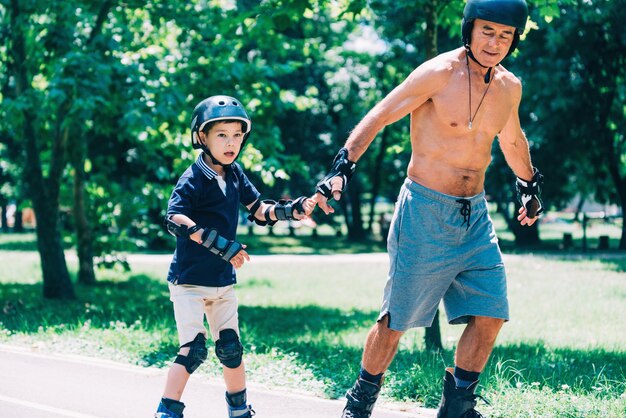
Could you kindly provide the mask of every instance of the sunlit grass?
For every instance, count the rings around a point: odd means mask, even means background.
[[[605,258],[571,255],[506,255],[512,320],[504,326],[491,360],[481,379],[480,391],[493,405],[479,408],[492,417],[623,417],[626,406],[626,337],[625,286],[626,256]],[[363,255],[350,259],[305,256],[288,259],[257,256],[239,271],[240,320],[249,379],[254,382],[334,398],[341,397],[357,375],[365,334],[376,319],[387,271],[386,255]],[[179,347],[165,278],[170,256],[131,258],[132,271],[98,271],[99,285],[92,287],[76,286],[78,300],[69,302],[42,300],[38,254],[26,251],[0,251],[0,334],[0,342],[33,347],[39,350],[86,355],[155,367],[168,367]],[[440,396],[443,368],[452,364],[454,348],[462,328],[441,324],[445,349],[441,354],[424,351],[423,329],[411,330],[402,338],[400,350],[388,373],[382,395],[384,400],[400,401],[435,407]],[[219,378],[219,363],[212,354],[199,373]],[[70,269],[75,270],[74,257],[70,257]]]

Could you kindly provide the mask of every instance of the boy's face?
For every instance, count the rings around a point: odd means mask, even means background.
[[[218,122],[209,129],[208,133],[200,132],[200,139],[218,161],[223,164],[232,164],[239,153],[244,136],[241,122]]]

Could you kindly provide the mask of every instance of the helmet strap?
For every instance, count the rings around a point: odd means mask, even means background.
[[[484,81],[485,85],[490,83],[491,76],[491,72],[493,68],[494,67],[488,67],[479,62],[475,57],[472,52],[468,43],[467,45],[466,43],[465,47],[467,55],[470,58],[480,66],[483,68],[488,68],[488,70],[486,74],[485,73]]]
[[[232,163],[230,164],[226,164],[222,163],[215,158],[209,150],[203,143],[201,146],[202,151],[207,155],[208,155],[211,160],[213,164],[222,166],[222,167],[226,168],[230,167]]]

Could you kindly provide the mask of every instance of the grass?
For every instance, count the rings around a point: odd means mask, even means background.
[[[538,255],[506,255],[512,320],[504,327],[481,381],[481,393],[493,404],[479,409],[493,417],[623,417],[626,412],[626,336],[625,288],[626,255],[614,254],[610,257],[567,253]],[[332,398],[341,397],[357,375],[364,338],[377,315],[388,265],[384,255],[363,255],[346,261],[339,258],[299,257],[291,261],[253,255],[253,261],[239,271],[240,321],[250,381]],[[179,347],[165,280],[169,257],[131,259],[132,271],[98,271],[99,284],[92,287],[76,286],[77,301],[65,302],[43,300],[38,254],[24,249],[33,244],[24,239],[16,251],[0,251],[0,343],[36,347],[40,350],[87,355],[154,367],[168,367]],[[441,324],[445,351],[435,354],[424,349],[422,329],[408,331],[387,376],[382,395],[383,401],[435,407],[440,396],[443,368],[453,363],[453,351],[462,328]],[[219,378],[219,364],[212,354],[199,374]],[[0,242],[15,242],[0,235]]]

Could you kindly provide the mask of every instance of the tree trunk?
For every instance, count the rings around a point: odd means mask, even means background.
[[[353,178],[347,192],[347,196],[349,199],[350,212],[346,212],[346,219],[348,227],[348,239],[355,241],[359,241],[365,239],[365,230],[363,226],[362,213],[361,214],[360,182],[358,178],[354,177]]]
[[[531,226],[522,226],[516,219],[511,223],[510,228],[513,233],[515,237],[515,245],[519,247],[529,247],[539,245],[541,241],[540,240],[539,235],[538,222],[536,222]]]
[[[19,205],[16,202],[16,209],[14,215],[14,219],[13,232],[17,233],[21,233],[24,232],[23,219],[22,209],[19,209]]]
[[[59,200],[60,180],[65,163],[66,138],[59,131],[52,145],[48,179],[44,178],[38,140],[39,136],[35,128],[38,121],[36,112],[30,112],[26,106],[23,110],[24,164],[24,172],[28,174],[25,178],[27,192],[33,204],[37,220],[37,241],[42,267],[44,298],[70,299],[75,297],[64,255],[59,227]],[[19,3],[15,0],[11,0],[10,28],[11,46],[8,52],[13,60],[15,87],[16,96],[28,100],[34,100],[26,58],[24,28]],[[66,109],[59,109],[61,115]]]
[[[424,339],[426,348],[429,351],[442,351],[443,347],[441,339],[440,324],[439,320],[440,314],[439,308],[436,312],[435,317],[433,321],[433,326],[425,328],[425,335]]]
[[[36,229],[37,233],[37,244],[40,256],[43,278],[43,294],[45,298],[62,299],[74,299],[75,295],[67,267],[61,239],[61,235],[59,231],[59,214],[58,205],[54,203],[47,203],[45,199],[38,198],[34,205],[38,220]]]
[[[1,225],[2,231],[6,233],[9,231],[7,213],[7,204],[2,204],[1,207],[2,214],[1,215]]]
[[[73,196],[74,200],[73,205],[73,212],[76,231],[76,246],[79,264],[78,277],[78,282],[84,284],[90,285],[96,283],[93,259],[93,235],[89,221],[88,212],[89,214],[88,204],[85,190],[86,176],[84,166],[86,158],[86,150],[87,146],[84,138],[78,137],[71,148],[71,159],[74,170]]]

